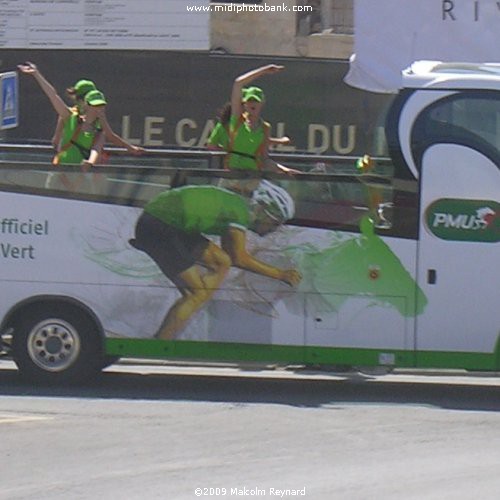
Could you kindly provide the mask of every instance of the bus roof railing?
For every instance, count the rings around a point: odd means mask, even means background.
[[[126,149],[112,146],[106,146],[105,151],[113,155],[126,156],[133,158],[140,158],[143,156],[147,158],[159,158],[166,159],[170,158],[203,159],[217,159],[220,161],[227,153],[223,151],[210,150],[205,148],[191,148],[175,147],[163,148],[155,147],[146,149],[145,155],[133,156],[129,154]],[[268,154],[273,160],[287,162],[285,161],[312,163],[322,163],[339,162],[346,163],[351,161],[354,162],[360,157],[353,155],[325,155],[306,151],[284,152],[273,150]],[[42,154],[54,154],[54,147],[48,143],[40,143],[0,142],[0,152],[9,153]],[[381,164],[390,162],[390,158],[378,156],[371,156],[374,160]]]
[[[93,169],[96,173],[144,175],[149,174],[160,174],[165,176],[209,178],[245,179],[260,178],[290,180],[294,178],[304,181],[312,180],[317,181],[339,181],[374,182],[386,184],[391,182],[391,178],[383,175],[367,173],[362,174],[354,169],[351,173],[341,172],[318,172],[304,171],[292,176],[282,172],[266,171],[230,170],[219,168],[176,167],[166,166],[136,165],[111,164],[96,164]],[[2,160],[0,158],[0,170],[9,171],[29,171],[48,172],[53,171],[53,165],[46,162]],[[74,165],[57,165],[58,172],[74,172]]]

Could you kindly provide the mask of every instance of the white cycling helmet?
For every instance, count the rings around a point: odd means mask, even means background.
[[[252,200],[255,202],[266,206],[265,212],[272,218],[281,222],[288,220],[293,218],[295,210],[295,205],[293,200],[289,193],[284,189],[266,180],[262,180],[259,185],[252,194]]]

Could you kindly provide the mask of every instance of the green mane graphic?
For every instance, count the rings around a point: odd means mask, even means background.
[[[297,248],[290,250],[294,259],[298,259],[300,268],[306,278],[300,287],[305,292],[307,287],[319,294],[323,303],[323,310],[339,310],[343,303],[351,296],[364,296],[373,298],[376,304],[386,304],[396,308],[401,315],[411,317],[421,314],[427,303],[427,299],[415,281],[404,267],[399,259],[382,239],[374,233],[373,222],[369,217],[364,217],[360,223],[361,235],[357,237],[333,243],[326,249],[320,250]]]

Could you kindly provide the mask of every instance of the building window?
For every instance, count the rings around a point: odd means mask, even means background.
[[[313,7],[311,10],[300,12],[297,16],[297,34],[300,36],[307,36],[311,34],[324,32],[338,34],[354,34],[353,0],[297,0],[297,5]]]
[[[331,14],[330,25],[329,27],[333,30],[333,33],[344,34],[354,34],[354,28],[353,0],[322,0],[326,3],[330,3],[329,9]]]
[[[297,34],[300,36],[307,36],[314,33],[320,33],[323,29],[322,25],[321,4],[321,0],[298,0],[296,5],[312,7],[312,10],[303,11],[298,13],[297,18]]]

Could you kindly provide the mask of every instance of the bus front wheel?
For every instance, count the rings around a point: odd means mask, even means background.
[[[94,321],[85,313],[77,308],[70,306],[54,305],[50,306],[30,308],[23,313],[14,326],[12,349],[13,358],[21,374],[26,378],[33,381],[47,382],[78,381],[87,380],[98,373],[101,369],[103,360],[102,343]]]

